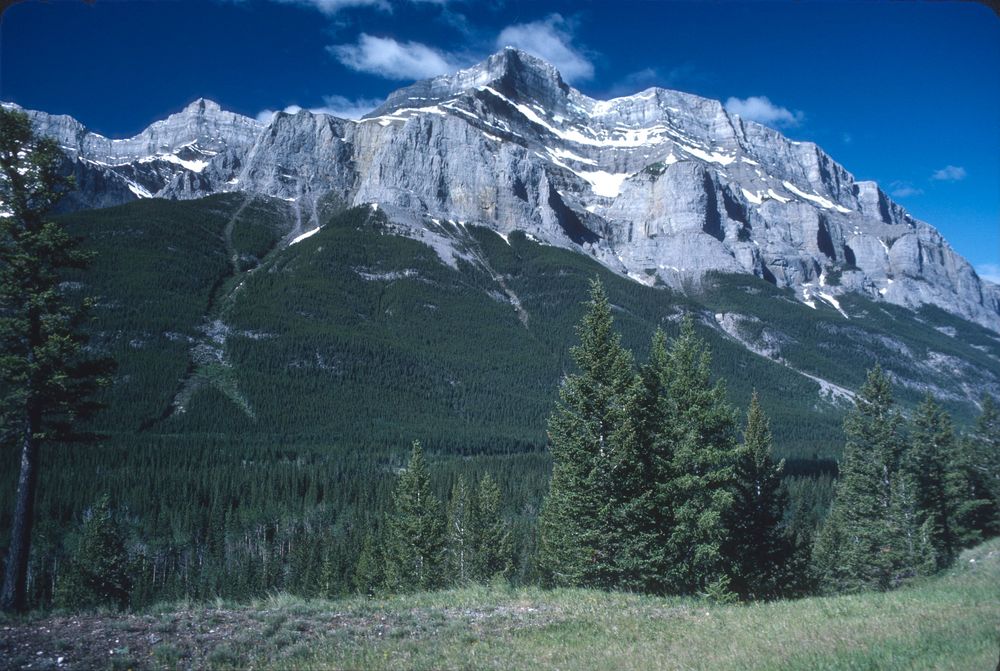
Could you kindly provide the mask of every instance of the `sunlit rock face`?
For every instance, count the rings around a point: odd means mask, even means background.
[[[467,70],[416,83],[392,93],[384,104],[357,122],[308,112],[275,115],[267,124],[225,111],[212,101],[200,100],[130,139],[113,140],[91,133],[73,118],[29,111],[39,133],[56,137],[80,188],[68,201],[71,208],[100,207],[145,197],[192,198],[225,191],[258,193],[296,202],[314,220],[316,203],[331,192],[346,204],[379,203],[398,225],[396,230],[418,236],[438,219],[478,223],[504,233],[520,229],[549,244],[578,249],[637,281],[685,287],[709,271],[751,273],[792,289],[801,301],[837,303],[837,296],[849,291],[908,307],[932,304],[1000,331],[1000,287],[981,280],[934,228],[913,218],[872,182],[859,181],[813,143],[791,141],[775,130],[726,112],[720,102],[658,87],[608,101],[593,100],[567,85],[553,66],[510,47]]]

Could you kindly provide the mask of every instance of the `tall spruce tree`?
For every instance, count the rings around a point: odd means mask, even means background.
[[[917,410],[904,466],[915,486],[917,508],[921,520],[929,523],[931,538],[939,569],[949,565],[957,555],[960,549],[977,541],[979,536],[974,527],[978,511],[986,502],[977,500],[969,481],[973,475],[963,452],[963,446],[956,437],[950,417],[936,402],[932,396],[927,395]]]
[[[869,372],[866,382],[855,399],[856,406],[845,421],[846,441],[834,501],[814,546],[814,566],[821,589],[830,593],[892,588],[917,575],[927,573],[935,565],[929,525],[921,523],[917,511],[917,486],[901,466],[904,447],[901,416],[895,407],[889,380],[879,365]]]
[[[748,411],[743,443],[738,452],[735,467],[735,501],[729,516],[729,535],[724,551],[733,563],[732,589],[743,598],[757,599],[778,597],[792,581],[787,566],[792,553],[791,543],[782,526],[782,519],[788,498],[782,486],[783,461],[776,464],[772,457],[773,440],[768,419],[760,405],[758,394],[754,390]]]
[[[985,536],[992,536],[1000,534],[1000,410],[992,397],[984,394],[981,403],[981,413],[970,436],[963,443],[963,456],[970,475],[970,499],[979,503],[975,512],[973,526]]]
[[[392,509],[386,521],[386,537],[383,549],[385,565],[385,587],[392,592],[435,589],[444,585],[446,529],[441,503],[432,493],[427,465],[419,442],[414,442],[407,467],[398,479],[392,498]]]
[[[726,392],[722,380],[712,384],[709,352],[704,342],[696,335],[692,318],[687,317],[682,325],[680,336],[673,341],[665,358],[660,376],[664,396],[659,408],[660,439],[666,446],[655,450],[657,456],[666,457],[657,474],[656,505],[670,515],[661,546],[666,590],[677,593],[704,593],[720,596],[728,595],[732,563],[722,549],[729,533],[727,526],[734,503],[734,470],[737,450],[736,415],[726,400]]]
[[[593,280],[587,312],[577,330],[581,343],[570,351],[580,372],[567,375],[560,389],[560,400],[548,423],[549,444],[553,461],[552,480],[539,517],[539,570],[545,584],[557,586],[583,586],[610,587],[617,583],[617,567],[613,476],[614,467],[622,458],[629,437],[628,406],[636,387],[631,355],[621,344],[619,335],[615,332],[610,302],[600,282]]]
[[[472,577],[476,582],[486,583],[498,578],[507,579],[513,570],[513,540],[510,525],[503,516],[500,489],[490,475],[486,473],[479,483],[475,499],[472,533],[474,551]]]
[[[456,585],[465,585],[474,580],[474,568],[476,564],[476,545],[474,536],[479,520],[479,515],[476,497],[471,494],[463,475],[453,486],[447,509],[447,527],[446,560],[449,582]]]
[[[6,612],[26,608],[25,590],[38,474],[39,449],[43,444],[79,436],[79,423],[99,407],[92,401],[94,392],[108,381],[110,361],[87,359],[81,325],[91,301],[71,301],[59,286],[67,269],[84,267],[90,257],[60,225],[48,219],[48,214],[72,185],[58,173],[63,154],[54,140],[34,138],[29,118],[23,112],[0,108],[0,397],[0,442],[20,450],[20,468],[0,606]]]

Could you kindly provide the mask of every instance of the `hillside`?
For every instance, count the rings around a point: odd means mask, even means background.
[[[403,233],[378,207],[345,208],[328,202],[318,231],[289,246],[295,208],[281,200],[232,194],[191,201],[147,201],[71,215],[65,221],[98,254],[95,266],[73,287],[101,298],[95,317],[96,344],[114,356],[121,367],[98,428],[120,437],[167,437],[365,450],[401,447],[418,437],[434,451],[456,454],[504,454],[542,449],[544,425],[564,373],[589,279],[599,276],[611,295],[626,343],[642,358],[655,327],[674,335],[681,315],[692,312],[714,353],[716,375],[726,378],[733,403],[744,407],[754,386],[773,417],[779,455],[793,458],[836,457],[842,416],[867,369],[879,361],[892,375],[903,404],[912,404],[931,391],[962,421],[974,416],[981,392],[1000,393],[1000,340],[990,331],[931,307],[916,313],[849,294],[835,305],[805,306],[788,290],[746,275],[710,275],[684,295],[663,287],[649,287],[619,276],[584,255],[540,243],[520,231],[503,237],[485,228],[427,218],[426,235],[445,239],[462,255],[446,263],[432,247]]]
[[[905,410],[931,390],[962,425],[976,417],[979,393],[1000,391],[1000,342],[991,331],[931,307],[916,313],[856,296],[810,308],[787,290],[750,276],[712,275],[685,294],[624,279],[589,257],[514,233],[505,238],[486,228],[427,219],[428,235],[445,236],[464,256],[449,266],[432,247],[399,232],[381,208],[325,201],[319,209],[322,228],[295,243],[295,206],[279,199],[224,194],[191,201],[148,200],[67,215],[63,221],[98,255],[92,268],[66,284],[67,290],[99,297],[91,328],[94,346],[118,360],[119,368],[94,427],[107,437],[97,445],[70,445],[46,452],[38,501],[37,570],[46,575],[84,511],[106,493],[128,510],[134,535],[150,545],[162,582],[146,598],[243,594],[245,589],[287,589],[280,574],[248,579],[247,586],[223,579],[221,563],[188,582],[185,566],[203,566],[200,554],[217,536],[223,518],[230,538],[266,533],[268,552],[286,562],[290,539],[311,529],[328,528],[314,549],[337,557],[332,594],[347,593],[362,536],[384,511],[404,452],[415,438],[422,441],[434,463],[434,489],[444,498],[460,474],[476,479],[489,471],[502,486],[506,512],[515,524],[518,581],[530,580],[534,519],[551,470],[543,433],[569,359],[590,278],[600,277],[609,293],[625,343],[643,360],[655,327],[675,336],[682,315],[691,313],[712,350],[714,374],[726,379],[730,402],[743,409],[754,387],[773,422],[777,455],[785,458],[792,498],[789,524],[811,530],[826,509],[842,441],[842,418],[867,369],[879,361],[891,376]],[[38,580],[33,593],[42,603],[51,597],[49,582]],[[12,501],[14,478],[0,481],[0,501]],[[0,507],[0,533],[9,527],[11,506]],[[13,473],[15,453],[8,451],[3,472]]]
[[[582,590],[543,591],[536,589],[478,588],[401,596],[380,600],[307,601],[280,595],[242,606],[218,601],[213,605],[165,604],[149,612],[124,615],[85,614],[40,616],[1,622],[0,653],[7,668],[113,669],[232,668],[283,669],[428,669],[463,668],[500,669],[639,669],[856,670],[950,670],[993,669],[1000,649],[1000,540],[965,551],[954,568],[944,575],[899,591],[725,607],[691,599],[642,597]]]

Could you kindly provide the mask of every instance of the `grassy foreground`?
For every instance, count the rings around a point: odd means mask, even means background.
[[[307,601],[281,595],[247,606],[170,606],[146,614],[53,616],[0,622],[0,666],[15,668],[153,668],[398,669],[444,668],[601,669],[918,669],[993,670],[1000,654],[1000,538],[966,552],[948,574],[896,592],[726,607],[689,599],[654,598],[580,590],[543,591],[535,589],[475,588],[376,600]]]

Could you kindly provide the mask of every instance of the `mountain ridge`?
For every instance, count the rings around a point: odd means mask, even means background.
[[[132,138],[114,141],[90,133],[73,119],[29,111],[40,134],[57,137],[80,187],[67,206],[71,209],[108,205],[151,196],[183,199],[230,191],[257,193],[294,202],[300,221],[295,236],[318,226],[317,203],[331,194],[345,204],[379,203],[404,233],[431,244],[449,264],[461,254],[435,228],[434,220],[469,221],[506,234],[520,229],[547,243],[583,251],[618,273],[639,282],[684,288],[711,271],[753,274],[781,287],[791,287],[801,303],[839,305],[839,296],[852,292],[910,308],[931,304],[1000,332],[1000,287],[983,281],[932,226],[915,219],[872,182],[860,181],[813,143],[791,141],[775,130],[726,112],[720,102],[658,87],[606,101],[591,99],[565,83],[553,65],[509,47],[470,68],[403,87],[357,122],[309,112],[278,113],[266,124],[222,110],[216,103],[200,99]]]

